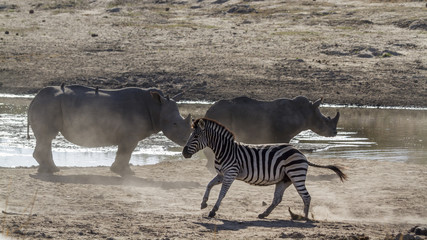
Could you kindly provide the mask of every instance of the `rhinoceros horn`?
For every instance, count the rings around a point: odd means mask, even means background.
[[[338,111],[336,115],[332,120],[335,124],[337,124],[340,116],[340,114]]]
[[[323,97],[319,99],[314,102],[313,105],[315,108],[318,108],[323,101]]]
[[[176,101],[180,101],[179,100],[185,92],[186,91],[183,91],[173,96],[172,99]]]
[[[173,98],[176,102],[177,101],[181,98],[184,93],[194,88],[194,86],[190,86],[190,87],[184,90],[172,97],[172,100]]]

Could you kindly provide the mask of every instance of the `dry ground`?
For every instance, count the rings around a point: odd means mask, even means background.
[[[243,95],[264,99],[304,95],[313,100],[324,96],[326,103],[413,106],[426,106],[427,66],[427,9],[425,1],[403,1],[271,0],[150,0],[146,1],[126,0],[63,0],[47,1],[18,0],[0,2],[0,92],[33,93],[48,85],[76,84],[114,88],[129,86],[157,87],[171,95],[192,87],[183,98],[190,99],[216,100]]]
[[[215,187],[212,191],[207,209],[200,210],[200,205],[206,184],[213,177],[205,167],[205,160],[193,160],[165,162],[155,165],[132,167],[136,172],[135,177],[123,179],[110,172],[107,167],[87,168],[62,168],[61,172],[53,176],[37,175],[35,168],[21,169],[0,169],[0,208],[10,214],[1,214],[1,230],[10,236],[29,239],[47,238],[62,239],[282,239],[394,239],[398,233],[407,234],[411,228],[427,222],[426,202],[427,198],[427,186],[423,183],[427,182],[427,166],[415,164],[352,160],[345,161],[338,159],[326,160],[310,159],[317,164],[339,164],[346,167],[349,180],[342,184],[336,175],[327,170],[310,168],[307,185],[312,197],[311,213],[316,221],[310,222],[291,221],[288,208],[301,215],[303,206],[302,201],[293,187],[286,190],[284,200],[266,220],[256,218],[272,200],[274,187],[256,187],[236,180],[231,187],[214,219],[206,218],[218,195],[219,187]],[[422,239],[427,239],[427,236],[417,235]]]

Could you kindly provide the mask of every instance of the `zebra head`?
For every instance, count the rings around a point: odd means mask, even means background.
[[[204,119],[198,119],[193,122],[193,131],[186,144],[184,148],[182,153],[185,158],[189,158],[194,154],[207,146],[207,142],[206,131],[205,126],[206,124]]]

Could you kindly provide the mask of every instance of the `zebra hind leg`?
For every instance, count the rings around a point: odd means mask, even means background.
[[[295,187],[303,201],[304,205],[304,219],[308,221],[309,220],[308,217],[309,209],[310,207],[311,197],[306,188],[305,183],[305,179],[301,181],[293,182],[293,183]]]
[[[303,198],[304,206],[304,212],[305,220],[309,221],[307,220],[309,220],[308,215],[311,199],[310,195],[307,192],[307,195],[303,197],[301,198]]]
[[[263,213],[258,215],[258,218],[262,219],[268,216],[274,209],[282,200],[284,192],[291,184],[291,182],[289,179],[285,179],[285,180],[278,183],[277,183],[275,188],[274,197],[272,203]]]
[[[309,192],[307,191],[305,183],[306,179],[307,169],[308,165],[306,164],[294,164],[294,166],[293,166],[287,170],[286,174],[292,182],[297,191],[302,199],[304,204],[304,219],[308,221],[308,213],[309,211],[311,198]]]

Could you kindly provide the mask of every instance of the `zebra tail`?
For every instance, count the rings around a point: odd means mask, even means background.
[[[309,166],[311,166],[321,168],[325,168],[333,170],[340,178],[341,181],[344,182],[344,180],[347,180],[347,175],[344,173],[342,171],[339,167],[334,165],[330,165],[324,166],[315,164],[308,161],[307,161]]]

